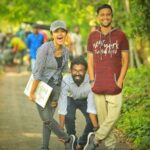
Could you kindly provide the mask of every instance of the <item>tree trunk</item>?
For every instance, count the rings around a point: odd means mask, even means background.
[[[130,63],[130,67],[135,67],[134,64],[134,59],[133,46],[133,40],[131,39],[129,39],[130,51],[129,50]]]
[[[130,67],[138,67],[136,68],[140,67],[141,63],[137,53],[136,49],[134,48],[133,39],[129,39],[130,54]],[[125,0],[125,3],[128,17],[130,14],[130,5],[129,0]]]

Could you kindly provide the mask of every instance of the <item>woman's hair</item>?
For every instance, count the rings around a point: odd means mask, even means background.
[[[72,69],[74,65],[80,65],[80,64],[84,66],[85,68],[85,72],[87,69],[87,63],[83,56],[78,56],[72,59],[74,60],[71,61],[71,65],[70,68]]]

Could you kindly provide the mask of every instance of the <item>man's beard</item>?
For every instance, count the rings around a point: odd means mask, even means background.
[[[83,82],[84,78],[84,75],[72,75],[72,77],[74,81],[77,85],[77,86],[81,86],[79,85]],[[79,77],[77,80],[76,77]]]
[[[101,23],[101,26],[104,27],[109,27],[111,25],[111,21],[110,23],[106,24]]]

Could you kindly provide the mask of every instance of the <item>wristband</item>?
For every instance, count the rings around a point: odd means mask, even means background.
[[[90,80],[89,82],[90,84],[94,82],[94,80]]]

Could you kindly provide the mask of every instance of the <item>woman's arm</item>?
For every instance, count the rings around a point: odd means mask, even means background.
[[[41,80],[34,80],[32,86],[29,98],[31,101],[35,102],[36,97],[35,94],[36,89],[40,81]]]

